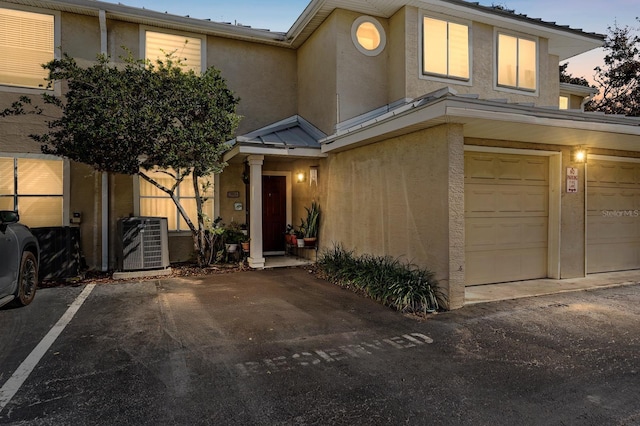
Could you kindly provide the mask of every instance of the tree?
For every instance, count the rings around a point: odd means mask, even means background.
[[[567,68],[569,64],[568,62],[564,64],[559,66],[560,80],[561,83],[565,83],[583,86],[589,87],[593,87],[589,83],[584,77],[575,77],[571,74],[567,72]]]
[[[29,136],[42,144],[42,151],[90,165],[97,170],[132,175],[136,174],[170,196],[192,233],[194,244],[200,266],[205,262],[205,217],[202,210],[207,175],[221,172],[226,165],[221,158],[241,118],[235,113],[238,102],[217,69],[211,67],[200,75],[191,71],[185,72],[172,53],[154,63],[127,57],[124,64],[114,65],[107,56],[99,55],[96,65],[86,68],[79,67],[74,59],[67,55],[43,65],[49,72],[49,83],[56,81],[65,84],[64,97],[43,94],[44,102],[59,108],[61,115],[48,122],[49,130],[43,134]],[[192,175],[198,218],[190,218],[176,195],[176,189],[188,175]],[[29,98],[23,97],[0,115],[25,114],[25,105],[31,103]],[[173,186],[167,187],[154,180],[148,172],[156,168],[172,178]],[[30,112],[41,113],[42,109],[36,107]]]
[[[604,65],[596,67],[595,81],[600,90],[599,95],[587,104],[585,109],[591,111],[599,111],[612,114],[624,114],[630,116],[640,116],[640,37],[633,31],[638,31],[627,26],[621,28],[616,25],[608,28],[608,34],[605,40],[604,48],[607,53],[604,59]]]

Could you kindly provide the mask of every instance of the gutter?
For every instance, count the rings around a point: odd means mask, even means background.
[[[143,23],[150,21],[161,26],[172,27],[185,31],[189,31],[245,40],[289,46],[286,42],[284,33],[265,30],[195,18],[176,15],[140,8],[94,0],[62,0],[58,1],[42,0],[37,6],[54,10],[79,13],[81,12],[91,16],[99,16],[102,10],[107,14],[130,22]],[[9,3],[33,6],[33,2],[24,0],[1,0]]]

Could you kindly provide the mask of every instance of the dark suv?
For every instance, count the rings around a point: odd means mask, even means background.
[[[18,223],[19,219],[17,212],[0,210],[0,307],[13,301],[15,305],[22,306],[28,305],[34,299],[38,282],[39,259],[40,255],[38,242],[27,226]]]

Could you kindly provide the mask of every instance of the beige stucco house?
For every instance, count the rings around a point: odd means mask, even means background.
[[[640,268],[640,120],[584,112],[582,105],[593,91],[559,83],[559,62],[601,46],[604,36],[461,0],[313,0],[286,34],[89,0],[0,0],[0,109],[20,95],[36,95],[43,90],[39,65],[64,51],[87,65],[102,51],[117,61],[123,45],[141,58],[158,56],[159,49],[180,48],[188,38],[189,51],[182,52],[195,70],[215,65],[241,100],[239,112],[244,118],[226,158],[230,166],[214,179],[214,192],[208,215],[247,224],[251,238],[249,265],[261,269],[270,254],[283,253],[285,224],[297,224],[313,199],[322,209],[319,245],[326,248],[337,242],[359,253],[399,256],[433,270],[448,295],[451,309],[464,306],[465,286],[547,277],[561,279],[608,271]],[[32,226],[79,226],[87,264],[96,269],[111,269],[116,263],[116,221],[130,215],[167,216],[169,224],[169,249],[173,261],[191,256],[191,239],[170,203],[135,177],[100,174],[80,164],[43,155],[27,135],[44,127],[32,116],[0,120],[0,208],[19,208],[23,221]],[[188,202],[189,192],[180,195]]]

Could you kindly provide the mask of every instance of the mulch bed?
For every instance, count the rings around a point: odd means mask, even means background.
[[[250,269],[246,265],[240,264],[226,264],[214,265],[201,268],[193,263],[175,263],[171,265],[172,274],[163,276],[161,278],[180,277],[187,277],[231,273]],[[50,280],[43,281],[39,284],[39,288],[49,288],[67,286],[78,286],[90,283],[98,283],[102,284],[119,283],[127,281],[131,281],[131,279],[116,279],[112,278],[114,271],[100,271],[90,270],[83,273],[81,276],[68,279]],[[157,279],[158,277],[149,276],[145,277],[135,278],[136,281],[149,280]]]

